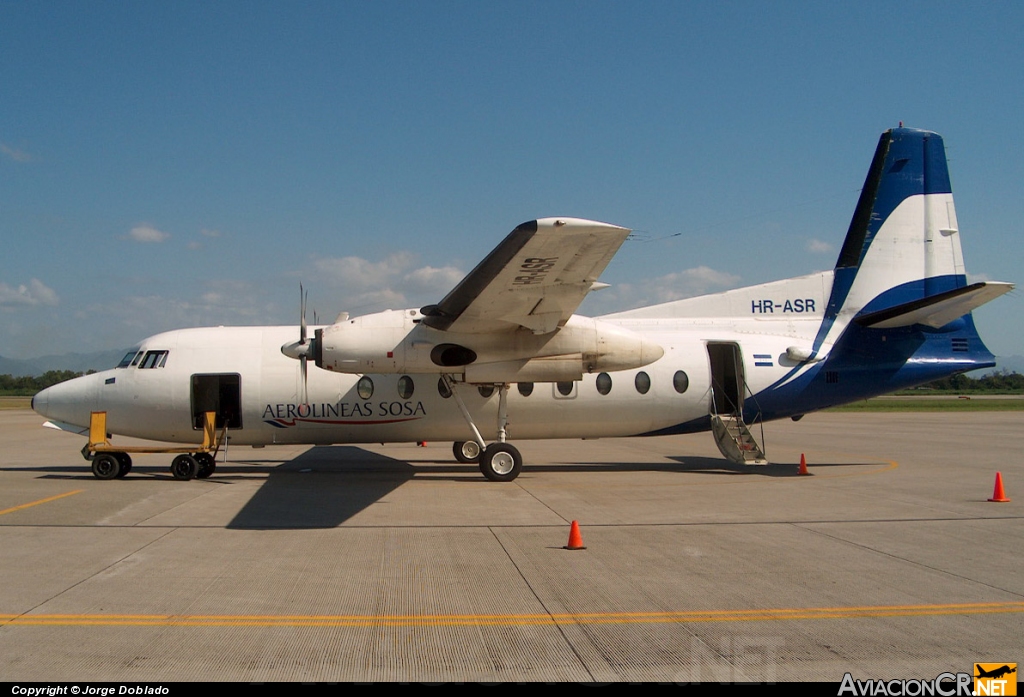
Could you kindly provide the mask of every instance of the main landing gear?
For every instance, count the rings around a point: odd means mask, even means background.
[[[460,395],[455,381],[449,375],[443,375],[443,379],[450,390],[464,418],[475,436],[475,440],[456,442],[453,446],[454,457],[461,463],[478,463],[481,472],[488,480],[505,482],[514,480],[519,474],[523,465],[522,457],[518,449],[506,442],[508,384],[498,384],[499,402],[497,422],[497,441],[486,445]]]

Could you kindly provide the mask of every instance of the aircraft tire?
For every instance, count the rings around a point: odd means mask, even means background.
[[[481,450],[479,444],[474,441],[465,441],[463,442],[457,442],[453,443],[453,452],[457,461],[463,464],[480,463]]]
[[[121,466],[114,454],[110,453],[100,453],[93,458],[91,468],[95,477],[102,480],[110,480],[118,476]]]
[[[132,459],[128,453],[118,452],[113,454],[117,460],[119,465],[119,470],[116,476],[118,478],[123,478],[132,470]]]
[[[196,475],[199,468],[199,464],[195,458],[189,454],[181,454],[174,458],[171,465],[171,471],[172,475],[175,479],[185,481],[193,479]]]
[[[198,469],[195,476],[199,479],[205,479],[210,477],[215,472],[216,466],[214,458],[208,453],[197,453],[194,457],[198,463]]]
[[[506,482],[514,480],[519,474],[522,468],[522,457],[518,450],[513,446],[507,443],[492,443],[483,452],[480,458],[480,468],[485,477],[491,481]]]

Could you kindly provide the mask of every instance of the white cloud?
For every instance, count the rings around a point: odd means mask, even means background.
[[[147,243],[159,243],[165,241],[170,235],[149,225],[140,225],[131,229],[128,236],[129,238],[138,242]]]
[[[37,279],[33,278],[27,286],[23,284],[16,287],[0,282],[0,307],[25,307],[43,305],[53,306],[58,304],[59,300],[57,293]]]
[[[816,254],[826,254],[834,251],[834,246],[827,242],[811,238],[813,239],[808,240],[806,247],[807,251]]]
[[[406,278],[412,287],[427,292],[437,292],[439,288],[445,294],[450,290],[465,276],[465,272],[451,266],[439,268],[428,266],[414,270]]]
[[[207,237],[216,238],[221,236],[221,232],[215,229],[207,229],[205,228],[200,230],[200,234]]]
[[[0,152],[8,158],[17,162],[29,162],[33,160],[33,158],[31,154],[27,152],[0,142]]]
[[[417,255],[407,251],[398,251],[379,261],[372,261],[356,256],[318,259],[314,263],[314,268],[325,282],[341,290],[341,297],[336,296],[332,301],[349,310],[358,311],[365,309],[403,308],[438,301],[463,278],[464,272],[452,266],[438,267],[429,266],[416,267]]]
[[[665,302],[704,294],[716,290],[720,290],[735,286],[740,280],[739,276],[725,272],[715,270],[705,266],[700,266],[672,273],[647,281],[643,285],[647,286],[653,294],[657,302]]]
[[[586,301],[586,305],[581,311],[585,314],[597,315],[692,297],[736,287],[741,280],[740,276],[703,266],[699,266],[632,283],[613,284],[610,288],[589,295]]]

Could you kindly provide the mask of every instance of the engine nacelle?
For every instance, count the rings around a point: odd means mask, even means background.
[[[573,315],[564,327],[540,336],[525,328],[500,333],[462,334],[434,329],[421,323],[422,316],[417,310],[387,311],[347,320],[316,331],[313,354],[317,367],[344,373],[443,373],[463,375],[468,382],[494,383],[536,381],[540,382],[578,380],[584,373],[633,369],[649,364],[664,355],[663,348],[633,332],[613,324]]]

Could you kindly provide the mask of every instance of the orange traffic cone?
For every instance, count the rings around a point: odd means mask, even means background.
[[[810,474],[807,468],[806,459],[804,454],[802,452],[800,460],[799,470],[798,475],[808,475]]]
[[[571,525],[568,544],[563,548],[569,550],[582,550],[587,549],[583,544],[578,522],[573,519]]]
[[[1010,502],[1011,500],[1006,497],[1004,490],[1000,471],[996,473],[994,490],[992,498],[989,498],[988,501],[993,502]]]

